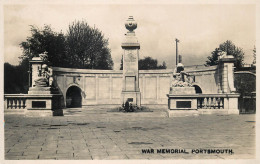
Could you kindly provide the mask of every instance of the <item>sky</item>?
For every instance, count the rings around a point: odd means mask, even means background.
[[[111,55],[114,62],[114,69],[119,69],[120,65],[121,56],[123,52],[121,44],[124,39],[124,35],[127,31],[124,24],[129,16],[133,16],[137,22],[138,26],[135,32],[141,46],[140,51],[140,59],[149,56],[158,60],[160,65],[164,60],[168,68],[173,68],[175,64],[175,55],[176,51],[175,38],[180,40],[178,46],[179,52],[182,56],[184,65],[195,65],[204,64],[211,52],[221,44],[227,40],[231,40],[237,47],[241,47],[245,53],[245,63],[251,64],[253,60],[253,50],[256,40],[256,12],[255,5],[251,4],[160,4],[66,4],[23,4],[19,5],[11,4],[7,4],[3,6],[4,10],[4,61],[14,65],[18,65],[22,51],[19,45],[22,41],[26,41],[26,37],[30,36],[30,25],[34,25],[41,28],[46,24],[51,26],[53,31],[66,33],[68,28],[69,24],[76,20],[85,20],[90,26],[95,27],[101,30],[105,37],[109,39],[109,47],[111,50]]]

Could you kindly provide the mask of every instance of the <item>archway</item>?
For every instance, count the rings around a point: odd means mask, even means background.
[[[201,88],[197,85],[193,85],[194,88],[195,86],[195,90],[197,94],[202,94],[202,92]]]
[[[71,107],[75,108],[83,106],[82,105],[81,89],[79,87],[75,86],[70,86],[72,87],[69,87],[66,93],[66,107],[73,108]]]

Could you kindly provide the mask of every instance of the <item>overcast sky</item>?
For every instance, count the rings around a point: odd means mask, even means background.
[[[175,38],[180,39],[179,52],[183,57],[183,64],[187,65],[204,64],[211,52],[221,44],[227,40],[231,40],[236,46],[243,48],[245,55],[245,63],[251,64],[253,59],[252,51],[254,47],[256,39],[256,28],[255,5],[241,5],[178,5],[174,4],[164,5],[105,5],[38,5],[4,5],[4,49],[5,61],[16,65],[20,62],[18,58],[23,53],[18,44],[26,40],[26,37],[30,35],[30,25],[35,25],[42,28],[44,24],[51,25],[52,29],[58,32],[62,30],[65,34],[69,24],[75,20],[86,20],[92,26],[99,28],[109,40],[109,45],[114,63],[114,69],[119,69],[122,52],[121,43],[127,30],[125,29],[124,24],[130,14],[138,23],[136,34],[141,46],[140,53],[140,58],[148,56],[158,59],[159,63],[166,61],[168,68],[173,68],[175,61]]]

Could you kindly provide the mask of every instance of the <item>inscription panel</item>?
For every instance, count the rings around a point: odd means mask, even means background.
[[[191,101],[176,101],[176,108],[191,108]]]
[[[46,101],[32,101],[32,108],[46,108]]]

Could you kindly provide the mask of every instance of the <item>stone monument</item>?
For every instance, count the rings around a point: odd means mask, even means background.
[[[62,115],[61,102],[61,96],[58,91],[57,91],[53,85],[53,73],[52,69],[48,64],[48,57],[47,52],[43,52],[45,53],[39,55],[39,57],[33,57],[30,63],[32,75],[31,78],[32,84],[28,91],[27,108],[27,114],[30,115]]]
[[[127,100],[130,103],[134,106],[140,107],[141,103],[141,99],[139,85],[139,73],[138,66],[139,54],[140,44],[139,44],[134,31],[137,27],[137,24],[134,19],[133,16],[129,16],[128,20],[126,21],[125,26],[128,31],[125,35],[125,39],[121,45],[123,50],[124,50],[123,57],[123,84],[122,89],[121,100],[122,104],[125,104]]]
[[[182,63],[178,63],[177,67],[173,72],[173,77],[172,82],[170,88],[169,94],[167,94],[168,98],[168,115],[169,117],[174,116],[192,114],[197,113],[196,108],[197,110],[197,95],[195,89],[192,85],[193,81],[193,77],[188,74],[184,72],[184,66]]]

